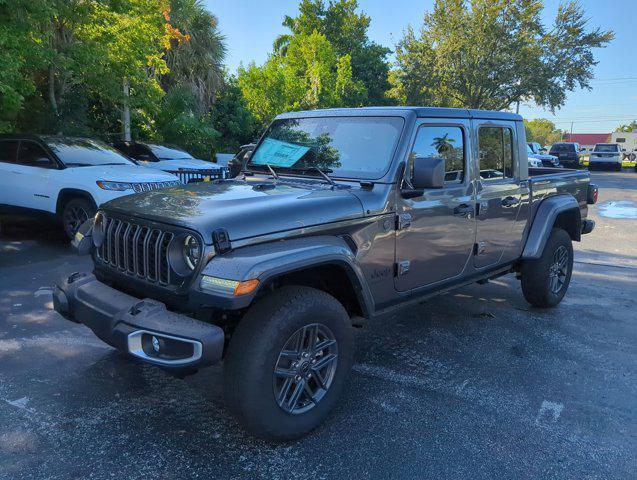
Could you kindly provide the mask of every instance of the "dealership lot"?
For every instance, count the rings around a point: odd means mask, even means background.
[[[510,275],[483,286],[472,286],[356,326],[357,353],[354,371],[340,407],[326,424],[300,442],[276,445],[257,441],[246,435],[227,412],[221,398],[219,366],[180,380],[150,366],[138,364],[97,340],[87,328],[67,322],[51,309],[50,287],[60,275],[90,268],[89,259],[75,256],[58,230],[31,225],[4,225],[0,245],[0,478],[262,478],[500,478],[629,478],[637,468],[637,410],[637,328],[635,324],[637,272],[637,173],[631,172],[593,172],[592,181],[601,187],[599,203],[590,209],[597,229],[576,245],[575,270],[569,294],[558,308],[550,311],[533,310],[524,302],[518,282]]]

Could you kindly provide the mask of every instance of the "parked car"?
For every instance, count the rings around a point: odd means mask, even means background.
[[[559,142],[552,145],[549,151],[549,154],[557,157],[563,166],[569,168],[579,168],[581,164],[580,161],[580,147],[578,143],[572,142]]]
[[[5,214],[16,214],[51,218],[61,223],[68,237],[72,238],[80,225],[93,216],[100,205],[109,200],[129,194],[180,184],[174,175],[137,165],[103,142],[94,139],[30,135],[0,135],[0,210]]]
[[[89,326],[101,339],[139,359],[182,375],[223,360],[227,403],[247,429],[259,436],[280,441],[300,437],[321,423],[338,402],[353,361],[352,317],[373,317],[455,288],[516,272],[526,300],[540,309],[557,305],[568,290],[573,264],[573,243],[592,230],[595,223],[587,218],[587,204],[596,202],[597,189],[590,184],[588,171],[539,169],[529,174],[522,117],[510,113],[456,109],[396,107],[322,110],[278,115],[255,148],[243,177],[113,200],[102,207],[93,221],[84,224],[74,243],[80,252],[92,252],[93,272],[67,274],[54,289],[54,308],[66,318]],[[124,253],[115,246],[128,245]]]
[[[542,164],[541,166],[552,168],[558,168],[562,167],[559,160],[557,156],[552,155],[544,153],[542,153],[539,147],[539,143],[535,142],[528,142],[527,145],[531,152],[531,156],[540,160]]]
[[[608,167],[621,172],[623,155],[621,149],[618,144],[608,143],[597,143],[589,156],[589,168],[598,167]]]
[[[527,149],[528,166],[532,168],[539,168],[543,166],[542,160],[540,158],[536,157],[531,148],[527,143],[526,149]]]
[[[216,163],[195,158],[183,149],[173,145],[141,142],[129,142],[117,141],[112,144],[117,149],[143,166],[159,169],[177,175],[184,184],[193,181],[208,181],[212,179],[223,178],[226,170]]]
[[[255,144],[248,144],[240,147],[239,152],[229,161],[228,166],[228,174],[230,178],[234,178],[242,172],[250,158],[256,146]]]

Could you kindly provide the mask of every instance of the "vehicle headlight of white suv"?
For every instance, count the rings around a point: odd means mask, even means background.
[[[173,180],[160,182],[122,182],[102,180],[98,180],[96,183],[102,190],[123,191],[131,190],[137,193],[163,188],[181,185],[181,182],[177,180]]]

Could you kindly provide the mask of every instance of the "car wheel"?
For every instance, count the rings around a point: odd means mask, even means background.
[[[62,210],[62,223],[64,231],[68,238],[72,240],[80,226],[86,221],[95,215],[96,210],[92,203],[88,200],[83,198],[75,198],[66,202]]]
[[[352,364],[353,336],[349,318],[344,308],[335,298],[324,292],[312,288],[286,286],[275,291],[252,306],[238,325],[232,336],[224,364],[224,384],[227,404],[247,430],[259,437],[271,440],[291,440],[305,435],[322,423],[334,407],[346,382]]]
[[[558,228],[553,228],[540,259],[526,261],[522,264],[521,273],[521,284],[524,297],[531,305],[541,308],[553,307],[560,303],[569,287],[573,266],[573,251],[571,238],[565,230]]]

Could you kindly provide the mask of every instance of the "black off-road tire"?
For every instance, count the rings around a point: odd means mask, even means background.
[[[548,308],[553,307],[560,303],[569,287],[573,266],[573,251],[571,238],[567,232],[560,228],[553,228],[541,257],[536,260],[525,261],[522,266],[521,273],[521,284],[524,297],[531,305],[541,308]],[[562,276],[558,275],[559,290],[555,290],[555,280],[552,281],[552,273],[557,272],[556,263],[562,255],[566,253],[566,259]]]
[[[295,439],[307,434],[322,423],[334,408],[346,383],[352,363],[354,346],[352,329],[349,317],[341,303],[325,292],[304,286],[284,286],[265,297],[252,306],[238,325],[232,336],[224,364],[224,387],[227,404],[244,427],[254,435],[269,440],[282,441]],[[295,333],[307,325],[320,324],[333,334],[338,350],[331,384],[320,400],[308,411],[301,413],[289,413],[280,406],[275,396],[275,366],[279,365],[281,352]]]
[[[90,200],[83,198],[72,198],[66,202],[62,208],[60,217],[63,229],[67,237],[71,240],[73,239],[77,230],[81,224],[78,219],[79,225],[77,222],[72,224],[68,221],[71,215],[81,215],[80,219],[83,218],[87,220],[93,217],[96,212],[96,208]]]

